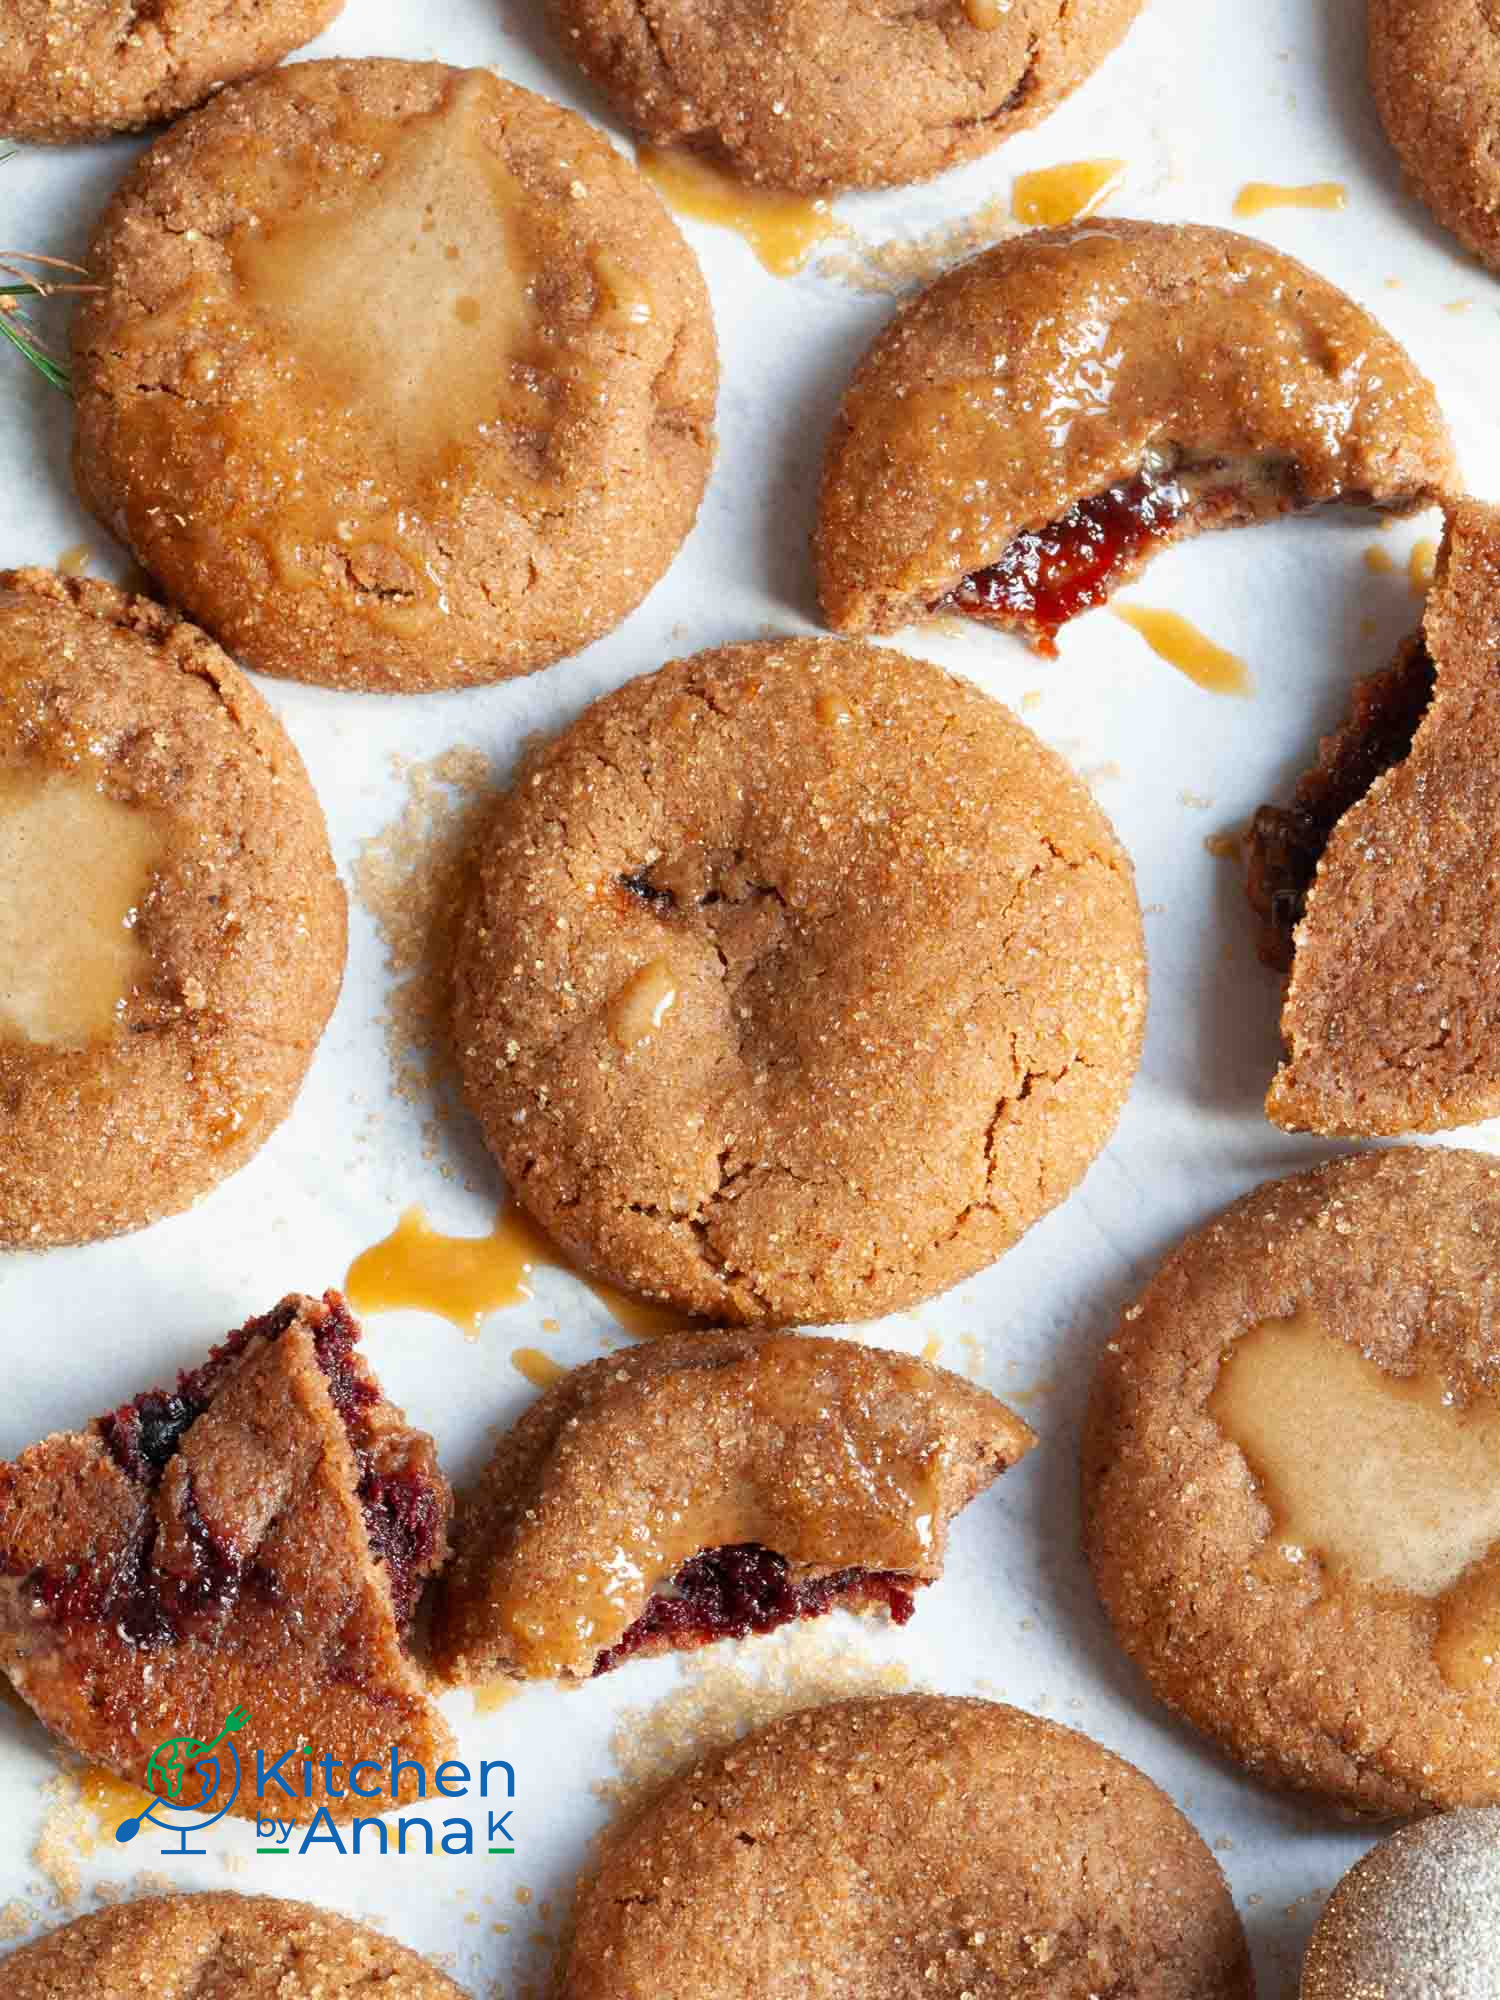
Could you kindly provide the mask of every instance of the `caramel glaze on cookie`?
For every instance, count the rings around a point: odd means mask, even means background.
[[[956,612],[1021,631],[1045,652],[1068,619],[1101,602],[1165,544],[1212,527],[1226,527],[1339,500],[1405,512],[1456,486],[1450,443],[1431,388],[1395,341],[1346,295],[1281,253],[1237,233],[1197,226],[1096,219],[1004,242],[943,276],[896,315],[859,365],[842,401],[825,459],[815,550],[824,617],[840,632],[885,632],[936,613]]]
[[[1100,1357],[1082,1449],[1086,1547],[1096,1586],[1121,1642],[1161,1697],[1268,1784],[1310,1792],[1362,1814],[1393,1815],[1500,1801],[1500,1515],[1494,1471],[1500,1447],[1500,1161],[1458,1151],[1405,1149],[1354,1157],[1256,1189],[1171,1254]]]
[[[0,7],[0,131],[9,139],[26,142],[56,142],[97,138],[166,120],[202,101],[222,85],[257,75],[318,34],[340,12],[343,0],[154,0],[146,7],[137,0],[4,0]]]
[[[613,628],[661,576],[693,521],[710,464],[718,362],[706,289],[689,249],[641,177],[582,119],[484,71],[376,59],[297,64],[221,95],[158,141],[131,170],[105,213],[88,259],[101,288],[75,323],[76,473],[82,497],[188,613],[255,668],[330,685],[396,691],[488,683],[539,668]]]
[[[1433,214],[1471,252],[1492,267],[1500,267],[1500,160],[1495,156],[1494,133],[1500,114],[1500,21],[1490,0],[1368,0],[1369,62],[1374,96],[1386,131],[1412,187]]]
[[[670,1336],[576,1369],[534,1403],[501,1442],[455,1529],[455,1552],[434,1620],[434,1658],[449,1679],[588,1678],[633,1658],[760,1631],[832,1609],[886,1610],[905,1623],[917,1589],[941,1575],[950,1519],[1036,1442],[1029,1428],[982,1388],[918,1359],[836,1338],[709,1332]]]
[[[640,137],[658,146],[687,146],[717,158],[746,180],[814,193],[917,182],[975,157],[1044,117],[1098,66],[1128,29],[1143,0],[932,0],[920,7],[889,0],[853,7],[835,0],[578,0],[549,0],[560,40]]]
[[[1070,1191],[1111,1132],[1139,1057],[1145,1002],[1140,922],[1129,863],[1081,781],[1005,709],[972,686],[892,650],[815,639],[729,646],[674,663],[605,697],[527,762],[484,838],[456,967],[455,1036],[468,1099],[517,1197],[584,1268],[713,1321],[790,1323],[872,1317],[926,1297],[989,1263]]]
[[[559,1981],[559,2000],[776,2000],[946,2000],[1045,1992],[1048,2000],[1097,2000],[1106,1993],[1138,2000],[1252,2000],[1254,1985],[1244,1936],[1218,1865],[1186,1819],[1139,1771],[1073,1731],[988,1701],[913,1695],[844,1701],[795,1713],[708,1757],[606,1833],[599,1864],[580,1890],[574,1940]]]
[[[1452,509],[1423,623],[1389,668],[1357,685],[1350,720],[1321,744],[1317,766],[1301,779],[1289,808],[1262,807],[1252,823],[1248,888],[1262,925],[1261,956],[1290,974],[1281,1015],[1286,1054],[1267,1097],[1267,1115],[1283,1128],[1356,1137],[1437,1131],[1500,1113],[1500,997],[1494,981],[1500,938],[1500,509],[1468,500]]]
[[[113,1235],[179,1210],[248,1160],[290,1108],[338,993],[345,951],[345,907],[319,807],[293,745],[254,687],[201,632],[161,606],[93,581],[28,570],[0,573],[0,1079],[0,1246],[43,1247]]]
[[[270,1897],[209,1893],[155,1896],[121,1903],[82,1916],[0,1960],[0,1979],[8,2000],[182,2000],[364,2000],[374,1991],[384,2000],[466,2000],[461,1988],[417,1954],[346,1917],[299,1902]]]

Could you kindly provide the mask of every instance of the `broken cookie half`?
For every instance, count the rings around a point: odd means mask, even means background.
[[[1046,654],[1066,621],[1102,603],[1165,545],[1190,535],[1341,501],[1405,513],[1457,488],[1451,446],[1433,391],[1398,344],[1351,299],[1306,268],[1254,239],[1217,228],[1097,219],[1006,241],[940,277],[887,325],[859,366],[843,399],[825,460],[815,546],[821,602],[829,626],[845,633],[886,632],[936,614],[956,613],[1019,631]]]
[[[1500,509],[1468,500],[1452,509],[1422,627],[1405,642],[1392,666],[1356,685],[1349,721],[1321,744],[1318,765],[1301,779],[1289,807],[1262,807],[1251,824],[1248,893],[1261,923],[1261,958],[1289,974],[1280,1018],[1285,1054],[1267,1097],[1267,1116],[1284,1129],[1347,1137],[1374,1137],[1455,1128],[1500,1112],[1500,712]]]
[[[911,1615],[915,1591],[941,1574],[950,1519],[1035,1444],[1031,1430],[991,1395],[965,1379],[905,1355],[824,1336],[711,1332],[670,1336],[577,1369],[544,1394],[506,1436],[460,1516],[434,1622],[434,1659],[445,1678],[465,1684],[499,1676],[584,1680],[637,1657],[760,1632],[835,1608],[887,1612],[900,1624]]]
[[[0,1469],[0,1666],[44,1723],[88,1761],[140,1784],[154,1751],[171,1742],[210,1745],[236,1710],[242,1768],[293,1752],[291,1785],[274,1784],[267,1796],[279,1816],[306,1820],[323,1804],[337,1817],[361,1804],[328,1789],[316,1758],[414,1760],[432,1770],[452,1744],[406,1645],[420,1593],[445,1560],[452,1500],[432,1442],[387,1401],[355,1346],[360,1330],[336,1293],[319,1300],[294,1296],[232,1335],[171,1391],[149,1391],[82,1430],[48,1437]],[[243,1783],[235,1811],[255,1817],[253,1787]]]

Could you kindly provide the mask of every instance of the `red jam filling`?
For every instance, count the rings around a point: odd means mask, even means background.
[[[1023,625],[1042,654],[1055,657],[1057,631],[1074,617],[1104,602],[1116,581],[1151,547],[1166,540],[1192,504],[1187,487],[1175,478],[1142,470],[1130,480],[1074,503],[1060,519],[1039,530],[1025,530],[1010,542],[997,562],[964,577],[934,608],[1005,626]]]
[[[196,1557],[190,1574],[169,1576],[151,1566],[155,1524],[130,1549],[93,1561],[44,1570],[31,1578],[32,1593],[56,1623],[107,1621],[141,1646],[179,1643],[195,1616],[228,1608],[244,1586],[262,1583],[264,1574],[218,1542],[199,1517],[190,1491],[185,1499],[185,1526]],[[331,1293],[314,1337],[315,1355],[355,1456],[370,1553],[385,1567],[395,1617],[403,1631],[408,1624],[443,1535],[442,1510],[431,1481],[410,1468],[382,1474],[373,1466],[373,1438],[366,1415],[380,1400],[378,1389],[353,1358],[359,1330],[343,1301]],[[122,1470],[140,1485],[155,1489],[188,1428],[210,1406],[227,1369],[254,1339],[279,1339],[296,1318],[296,1305],[285,1301],[270,1313],[250,1320],[211,1352],[204,1364],[180,1376],[175,1391],[148,1391],[99,1420],[96,1430]]]
[[[672,1580],[671,1593],[655,1595],[617,1643],[599,1654],[593,1670],[595,1676],[611,1671],[640,1650],[663,1641],[675,1649],[687,1649],[772,1630],[795,1619],[826,1615],[843,1597],[884,1598],[893,1622],[900,1625],[911,1619],[918,1579],[906,1574],[852,1568],[810,1581],[794,1582],[786,1558],[755,1543],[706,1550],[685,1563]]]

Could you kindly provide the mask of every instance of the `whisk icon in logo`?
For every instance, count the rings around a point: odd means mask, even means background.
[[[146,1767],[145,1787],[154,1797],[145,1812],[118,1825],[115,1837],[119,1843],[131,1842],[148,1820],[178,1839],[178,1846],[163,1847],[164,1856],[204,1855],[207,1850],[188,1846],[188,1834],[201,1833],[225,1815],[233,1806],[240,1790],[241,1772],[238,1749],[229,1738],[248,1724],[248,1715],[241,1706],[231,1710],[217,1735],[208,1744],[187,1736],[164,1740],[152,1753]]]

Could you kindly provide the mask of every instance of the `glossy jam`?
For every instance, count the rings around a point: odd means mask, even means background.
[[[1117,159],[1099,159],[1070,162],[1018,176],[1012,190],[1012,218],[1029,226],[1056,227],[1085,218],[1096,210],[1121,181],[1125,163]]]
[[[1249,694],[1251,679],[1243,661],[1211,641],[1188,620],[1175,612],[1136,605],[1115,604],[1113,614],[1134,629],[1157,655],[1207,692],[1229,695]]]
[[[1272,1521],[1263,1557],[1294,1569],[1315,1561],[1327,1591],[1379,1592],[1435,1604],[1434,1655],[1444,1676],[1456,1687],[1476,1686],[1488,1676],[1500,1643],[1500,1407],[1492,1398],[1457,1407],[1444,1377],[1433,1371],[1394,1376],[1344,1341],[1333,1339],[1305,1308],[1291,1319],[1265,1321],[1239,1338],[1225,1362],[1208,1408],[1216,1423],[1245,1456]]]
[[[1128,481],[1075,503],[1056,523],[1015,536],[996,563],[967,575],[933,610],[957,612],[980,621],[1025,628],[1040,652],[1055,657],[1057,631],[1074,617],[1104,602],[1118,579],[1171,534],[1190,506],[1189,490],[1177,479],[1143,470]]]
[[[129,997],[151,974],[151,958],[136,925],[161,856],[158,826],[151,813],[120,802],[78,778],[20,767],[0,770],[0,1031],[51,1046],[78,1046],[110,1036],[117,1029]]]
[[[738,180],[697,155],[642,146],[637,156],[641,171],[675,212],[691,219],[731,229],[741,236],[766,268],[777,276],[791,275],[802,267],[817,244],[844,232],[825,201],[758,187]]]

